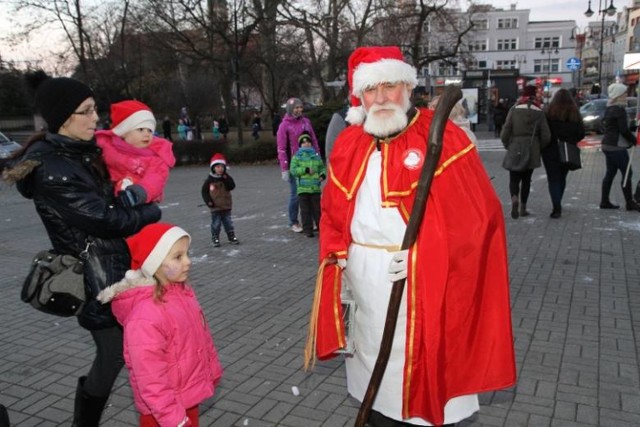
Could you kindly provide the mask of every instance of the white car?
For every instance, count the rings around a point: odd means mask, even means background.
[[[0,161],[4,161],[9,158],[12,154],[22,148],[22,146],[8,137],[0,131]]]

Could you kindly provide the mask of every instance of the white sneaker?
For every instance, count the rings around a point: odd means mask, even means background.
[[[298,224],[294,224],[291,226],[291,230],[296,233],[301,233],[303,231],[302,227]]]

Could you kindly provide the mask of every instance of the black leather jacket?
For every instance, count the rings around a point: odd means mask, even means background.
[[[127,208],[117,204],[101,155],[101,150],[94,142],[75,141],[60,135],[47,133],[43,140],[33,143],[23,155],[12,164],[9,174],[16,183],[18,190],[25,198],[32,199],[55,251],[59,253],[78,255],[86,246],[87,238],[91,238],[90,258],[85,268],[85,284],[88,300],[78,318],[79,324],[90,330],[106,328],[117,324],[109,305],[102,306],[95,298],[101,289],[123,278],[126,271],[130,266],[130,255],[124,238],[137,232],[146,225],[158,221],[162,215],[156,203]]]

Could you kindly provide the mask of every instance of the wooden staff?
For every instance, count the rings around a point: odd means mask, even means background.
[[[444,129],[450,113],[456,102],[462,98],[462,91],[456,86],[447,86],[438,103],[435,112],[429,131],[427,145],[427,154],[418,183],[415,200],[403,240],[401,250],[409,249],[414,243],[417,237],[420,225],[423,219],[430,189],[442,150]],[[403,292],[406,279],[404,278],[393,283],[379,352],[370,381],[365,394],[355,423],[355,427],[364,427],[369,418],[372,407],[383,377],[389,358]]]

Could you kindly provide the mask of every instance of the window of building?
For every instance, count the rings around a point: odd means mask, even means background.
[[[560,59],[556,58],[551,58],[550,60],[546,59],[538,59],[534,60],[534,72],[538,73],[547,72],[560,72]]]
[[[535,49],[541,49],[544,47],[560,47],[559,42],[560,37],[556,36],[557,37],[539,37],[535,38],[535,44],[534,42]]]
[[[474,29],[477,30],[487,30],[488,28],[488,20],[486,19],[480,19],[476,20],[473,20]]]
[[[499,18],[498,21],[497,28],[500,29],[511,29],[518,28],[518,19],[516,18]]]
[[[474,40],[469,42],[469,50],[472,51],[486,51],[487,49],[487,41],[485,40]]]
[[[517,39],[498,39],[497,42],[497,50],[516,50],[517,48]]]
[[[496,65],[496,69],[515,69],[517,68],[515,60],[497,60],[495,64]]]

